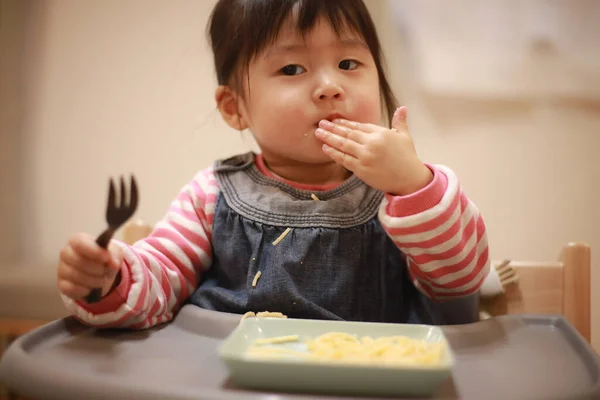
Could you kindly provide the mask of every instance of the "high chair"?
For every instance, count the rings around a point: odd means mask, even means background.
[[[591,338],[590,291],[591,259],[589,245],[572,243],[564,246],[557,262],[534,262],[512,261],[508,264],[518,272],[519,280],[506,286],[503,293],[493,298],[482,300],[482,307],[493,316],[508,314],[559,314],[564,316],[580,333],[589,344]],[[22,318],[0,316],[0,335],[5,345],[18,336],[50,320],[36,317],[28,314]],[[127,243],[132,244],[148,235],[153,228],[142,221],[134,221],[126,224],[123,229],[123,240]],[[45,301],[34,297],[42,292],[37,290],[24,291],[30,304],[41,304]],[[56,292],[55,271],[51,269],[46,284]],[[10,302],[26,301],[15,296]],[[0,276],[0,287],[5,286]],[[31,276],[36,271],[31,271],[27,274]],[[482,324],[477,329],[485,329]],[[27,284],[21,282],[21,287]]]
[[[589,343],[591,341],[591,250],[588,245],[581,243],[570,243],[562,247],[558,261],[537,262],[523,261],[511,261],[507,267],[515,269],[520,279],[513,284],[507,285],[503,294],[490,299],[482,300],[482,307],[493,316],[509,314],[559,314],[565,316]],[[129,222],[124,228],[124,237],[127,243],[133,243],[147,236],[153,228],[141,220]]]
[[[562,248],[558,261],[539,262],[519,261],[511,261],[508,266],[515,269],[519,277],[518,281],[507,286],[504,293],[491,299],[482,300],[482,307],[493,316],[506,314],[525,313],[560,314],[565,316],[589,342],[591,338],[591,250],[588,245],[580,243],[569,243]],[[31,316],[22,317],[8,317],[0,315],[0,343],[6,343],[30,330],[49,322],[49,318]],[[132,244],[148,235],[152,231],[152,227],[141,220],[127,222],[123,229],[123,239],[127,244]],[[54,285],[54,271],[48,274],[49,267],[45,267],[43,272],[30,270],[27,276],[31,277],[40,276],[45,277],[47,282],[43,283],[35,282],[38,287]],[[41,290],[26,291],[30,304],[36,302],[33,298]],[[0,285],[9,283],[0,278]],[[23,287],[28,283],[19,282]],[[37,301],[40,306],[44,303]],[[17,298],[15,303],[21,302]]]
[[[558,261],[535,262],[531,261],[511,261],[507,266],[515,269],[519,277],[517,282],[507,285],[503,294],[490,299],[482,299],[482,308],[492,316],[522,313],[560,314],[564,316],[572,323],[589,343],[591,339],[591,250],[588,245],[581,243],[570,243],[562,247]],[[10,281],[5,277],[0,277],[0,288],[12,284],[23,286],[22,295],[28,304],[37,304],[41,308],[49,302],[57,303],[58,293],[51,299],[48,293],[55,289],[55,271],[49,266],[31,269],[21,278],[15,278]],[[0,315],[0,356],[4,347],[17,337],[54,319],[62,317],[61,310],[56,310],[57,305],[53,305],[54,310],[36,316],[34,310],[21,317]],[[152,226],[142,221],[129,221],[123,228],[123,239],[127,244],[132,244],[148,235],[152,230]],[[27,277],[40,277],[30,284]],[[22,300],[14,298],[14,303],[20,304]]]

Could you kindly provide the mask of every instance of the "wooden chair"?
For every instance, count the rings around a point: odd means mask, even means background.
[[[565,316],[569,320],[588,342],[591,342],[591,250],[588,245],[579,243],[570,243],[563,247],[558,261],[552,262],[534,262],[512,261],[508,265],[515,269],[519,277],[517,282],[507,285],[505,293],[490,299],[482,299],[482,307],[492,316],[523,313],[558,314]]]

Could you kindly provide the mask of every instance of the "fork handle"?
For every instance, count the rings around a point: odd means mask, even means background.
[[[95,288],[91,290],[91,291],[86,297],[85,299],[88,304],[89,302],[89,304],[98,302],[102,297],[102,289],[100,288]]]
[[[114,232],[112,229],[108,228],[105,231],[100,234],[96,240],[96,243],[101,247],[105,249],[107,249],[109,243],[112,237]]]
[[[101,247],[105,249],[108,247],[108,244],[113,235],[114,231],[108,227],[96,240],[96,243]],[[102,288],[94,288],[85,298],[86,302],[90,304],[98,302],[102,297]]]

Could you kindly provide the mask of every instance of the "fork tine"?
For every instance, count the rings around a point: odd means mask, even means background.
[[[115,230],[119,228],[134,213],[137,206],[138,199],[137,186],[133,174],[131,177],[131,192],[128,197],[123,176],[121,174],[120,179],[120,206],[117,206],[115,183],[112,178],[109,178],[109,192],[106,213],[106,221],[109,226],[101,235],[97,237],[96,242],[102,248],[106,249],[113,235]],[[102,288],[93,288],[90,293],[86,296],[87,303],[94,303],[100,300],[102,296]],[[126,198],[129,197],[129,206],[126,206]]]
[[[130,200],[128,209],[129,209],[131,213],[133,213],[137,207],[138,200],[138,196],[137,185],[135,178],[132,174],[131,177],[131,185]]]
[[[109,215],[116,205],[116,192],[114,182],[112,178],[109,178],[109,192],[107,204],[106,215],[106,219],[108,220],[109,219]]]
[[[123,209],[125,208],[126,200],[126,190],[124,180],[122,175],[120,178],[120,204],[119,209]]]

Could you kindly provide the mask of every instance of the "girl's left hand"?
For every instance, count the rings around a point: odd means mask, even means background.
[[[418,157],[406,123],[407,107],[401,107],[396,112],[392,120],[392,129],[387,128],[372,124],[344,120],[320,121],[319,128],[316,132],[316,137],[324,142],[323,151],[337,163],[351,171],[368,185],[378,190],[395,195],[401,196],[411,194],[427,186],[433,180],[433,173]]]

